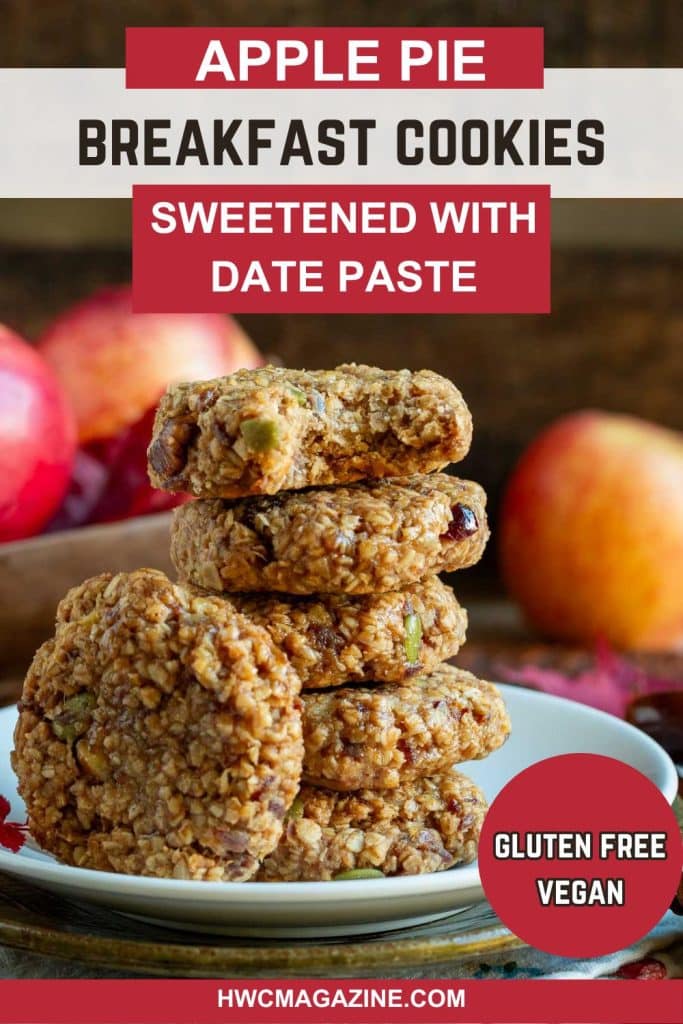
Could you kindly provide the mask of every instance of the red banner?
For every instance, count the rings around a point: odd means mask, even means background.
[[[338,313],[549,313],[550,192],[547,186],[484,187],[456,186],[315,186],[135,186],[133,190],[133,291],[135,312]]]
[[[543,28],[370,28],[242,27],[236,28],[164,27],[126,29],[126,88],[250,88],[254,89],[307,88],[462,88],[539,89],[543,87]]]
[[[412,981],[386,980],[314,980],[210,981],[167,980],[105,981],[44,980],[2,981],[2,1020],[6,1024],[165,1024],[221,1024],[228,1021],[232,1024],[336,1024],[366,1024],[371,1019],[374,1024],[455,1024],[459,1021],[483,1024],[596,1024],[679,1024],[683,1007],[683,982],[584,981],[466,981],[452,980]]]

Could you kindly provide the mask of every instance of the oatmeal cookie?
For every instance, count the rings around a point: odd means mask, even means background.
[[[246,880],[254,874],[260,861],[277,846],[286,813],[297,793],[302,760],[301,717],[297,675],[264,631],[220,597],[192,593],[153,570],[142,569],[128,574],[102,574],[73,589],[59,605],[55,635],[39,649],[24,683],[12,761],[28,811],[31,833],[40,845],[66,863],[94,869],[181,879]]]
[[[464,457],[470,447],[472,428],[470,412],[455,385],[432,371],[390,371],[350,363],[329,371],[290,370],[270,366],[254,370],[241,370],[225,378],[170,386],[160,402],[148,455],[150,477],[155,487],[206,497],[236,498],[256,494],[274,494],[282,490],[349,482],[368,477],[385,477],[437,470]]]
[[[405,789],[378,792],[369,790],[345,794],[304,785],[288,816],[284,833],[277,848],[263,863],[256,878],[262,881],[302,881],[331,880],[348,872],[372,870],[385,875],[417,874],[443,870],[476,859],[480,831],[487,806],[484,795],[471,781],[448,767],[440,777],[417,780]]]
[[[268,595],[229,595],[237,609],[268,630],[275,644],[285,652],[301,680],[304,689],[329,687],[358,681],[400,682],[421,672],[427,672],[457,653],[465,638],[467,616],[450,589],[434,575],[401,591],[372,595],[324,595],[309,598]]]
[[[488,537],[484,490],[477,484],[442,473],[359,483],[344,487],[315,489],[231,502],[218,499],[187,503],[175,511],[172,530],[171,555],[180,576],[201,587],[219,591],[282,591],[293,594],[340,593],[367,594],[397,590],[435,573],[466,567],[479,561]]]
[[[384,685],[373,687],[352,686],[304,695],[303,729],[305,746],[303,778],[308,783],[340,791],[363,789],[394,789],[417,778],[439,775],[451,764],[485,757],[500,747],[509,735],[510,725],[502,697],[495,686],[449,664],[443,664],[429,675],[416,677],[407,684],[398,686]]]

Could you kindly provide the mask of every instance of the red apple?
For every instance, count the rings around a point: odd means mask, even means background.
[[[43,355],[53,367],[74,407],[80,443],[112,437],[136,421],[155,404],[169,383],[185,380],[201,380],[226,375],[241,367],[256,367],[264,362],[258,351],[235,320],[219,314],[132,314],[131,293],[128,286],[101,291],[65,312],[44,334],[38,344]]]
[[[510,480],[503,501],[499,534],[503,575],[509,589],[522,606],[531,622],[548,636],[589,643],[600,637],[621,648],[683,650],[683,435],[639,419],[587,410],[561,419],[544,431],[523,455]]]
[[[124,287],[101,291],[63,314],[46,332],[38,344],[70,395],[76,412],[80,443],[69,493],[49,528],[53,530],[156,512],[178,505],[185,498],[153,490],[148,481],[146,451],[151,439],[154,408],[168,383],[184,380],[198,380],[227,375],[240,368],[260,366],[263,361],[257,349],[233,318],[216,314],[132,314],[130,288]]]
[[[102,442],[93,442],[77,450],[69,490],[57,514],[50,522],[48,528],[50,532],[77,527],[84,524],[101,523],[168,510],[189,499],[185,495],[173,494],[153,488],[148,478],[146,453],[150,443],[155,411],[153,407],[135,423],[110,440]]]
[[[38,532],[54,512],[63,497],[68,482],[75,450],[76,434],[73,414],[53,372],[38,353],[13,332],[0,325],[0,541],[20,539]]]

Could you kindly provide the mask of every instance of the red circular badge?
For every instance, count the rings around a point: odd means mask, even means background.
[[[683,847],[676,819],[664,796],[645,776],[616,759],[590,754],[568,754],[539,761],[512,779],[494,800],[483,825],[479,848],[479,867],[485,894],[503,923],[528,944],[549,953],[576,958],[599,956],[619,950],[642,938],[660,919],[672,901],[681,876]]]

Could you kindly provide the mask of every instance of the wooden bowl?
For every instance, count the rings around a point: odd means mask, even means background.
[[[127,571],[144,566],[172,572],[169,554],[169,535],[171,512],[109,524],[91,526],[0,545],[0,676],[22,676],[38,645],[50,635],[53,628],[56,606],[68,589],[89,577],[105,571]]]

